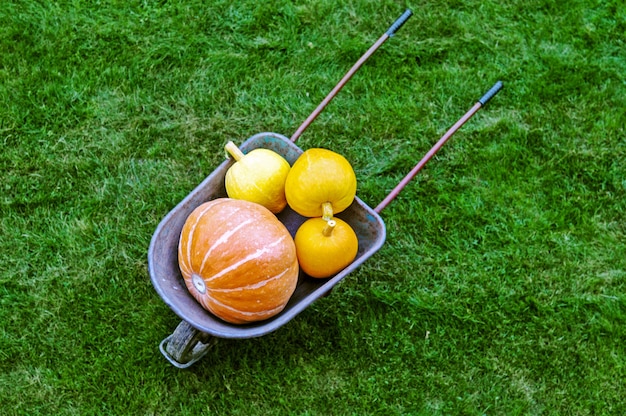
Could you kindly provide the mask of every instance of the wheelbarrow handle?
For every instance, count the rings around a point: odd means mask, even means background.
[[[384,42],[394,35],[397,30],[410,18],[412,14],[411,10],[407,9],[391,26],[365,53],[351,68],[318,106],[300,126],[290,138],[291,142],[296,142],[301,135],[318,116],[328,104],[366,61]]]
[[[484,96],[479,99],[480,104],[483,106],[494,96],[502,89],[503,85],[502,81],[498,81]]]
[[[407,9],[390,27],[387,31],[386,34],[390,37],[394,35],[396,31],[400,29],[412,15],[413,14],[411,10]]]
[[[415,176],[445,143],[453,134],[457,131],[484,105],[502,89],[503,85],[501,81],[498,81],[491,89],[476,102],[474,106],[453,125],[430,150],[422,159],[400,182],[385,198],[374,210],[379,213],[386,207]]]

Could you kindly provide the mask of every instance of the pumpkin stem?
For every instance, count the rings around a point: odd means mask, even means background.
[[[237,161],[244,157],[244,153],[231,141],[229,141],[225,146],[225,150]]]
[[[332,204],[331,202],[324,202],[322,205],[322,209],[323,213],[322,218],[327,221],[331,220],[334,214]]]
[[[336,225],[336,221],[332,220],[328,220],[325,227],[322,232],[325,237],[330,237]]]

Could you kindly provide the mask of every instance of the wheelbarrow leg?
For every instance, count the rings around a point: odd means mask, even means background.
[[[183,320],[177,327],[173,333],[162,341],[159,347],[161,352],[168,361],[177,368],[188,368],[204,356],[208,351],[217,342],[217,338],[196,329]]]

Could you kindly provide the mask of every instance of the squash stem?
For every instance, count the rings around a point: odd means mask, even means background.
[[[336,225],[336,221],[332,220],[328,220],[330,221],[327,221],[326,225],[322,232],[325,237],[330,237]]]
[[[334,214],[332,204],[331,202],[324,202],[322,205],[322,218],[327,221],[331,220]]]
[[[225,150],[237,161],[244,157],[244,153],[231,141],[229,141],[225,146]]]

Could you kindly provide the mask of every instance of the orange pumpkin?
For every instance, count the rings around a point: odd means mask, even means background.
[[[236,324],[241,324],[270,318],[283,310],[296,287],[299,270],[294,242],[285,226],[267,208],[255,203],[227,198],[220,198],[205,203],[196,208],[187,219],[181,233],[178,250],[179,266],[189,291],[204,308],[225,321]]]

